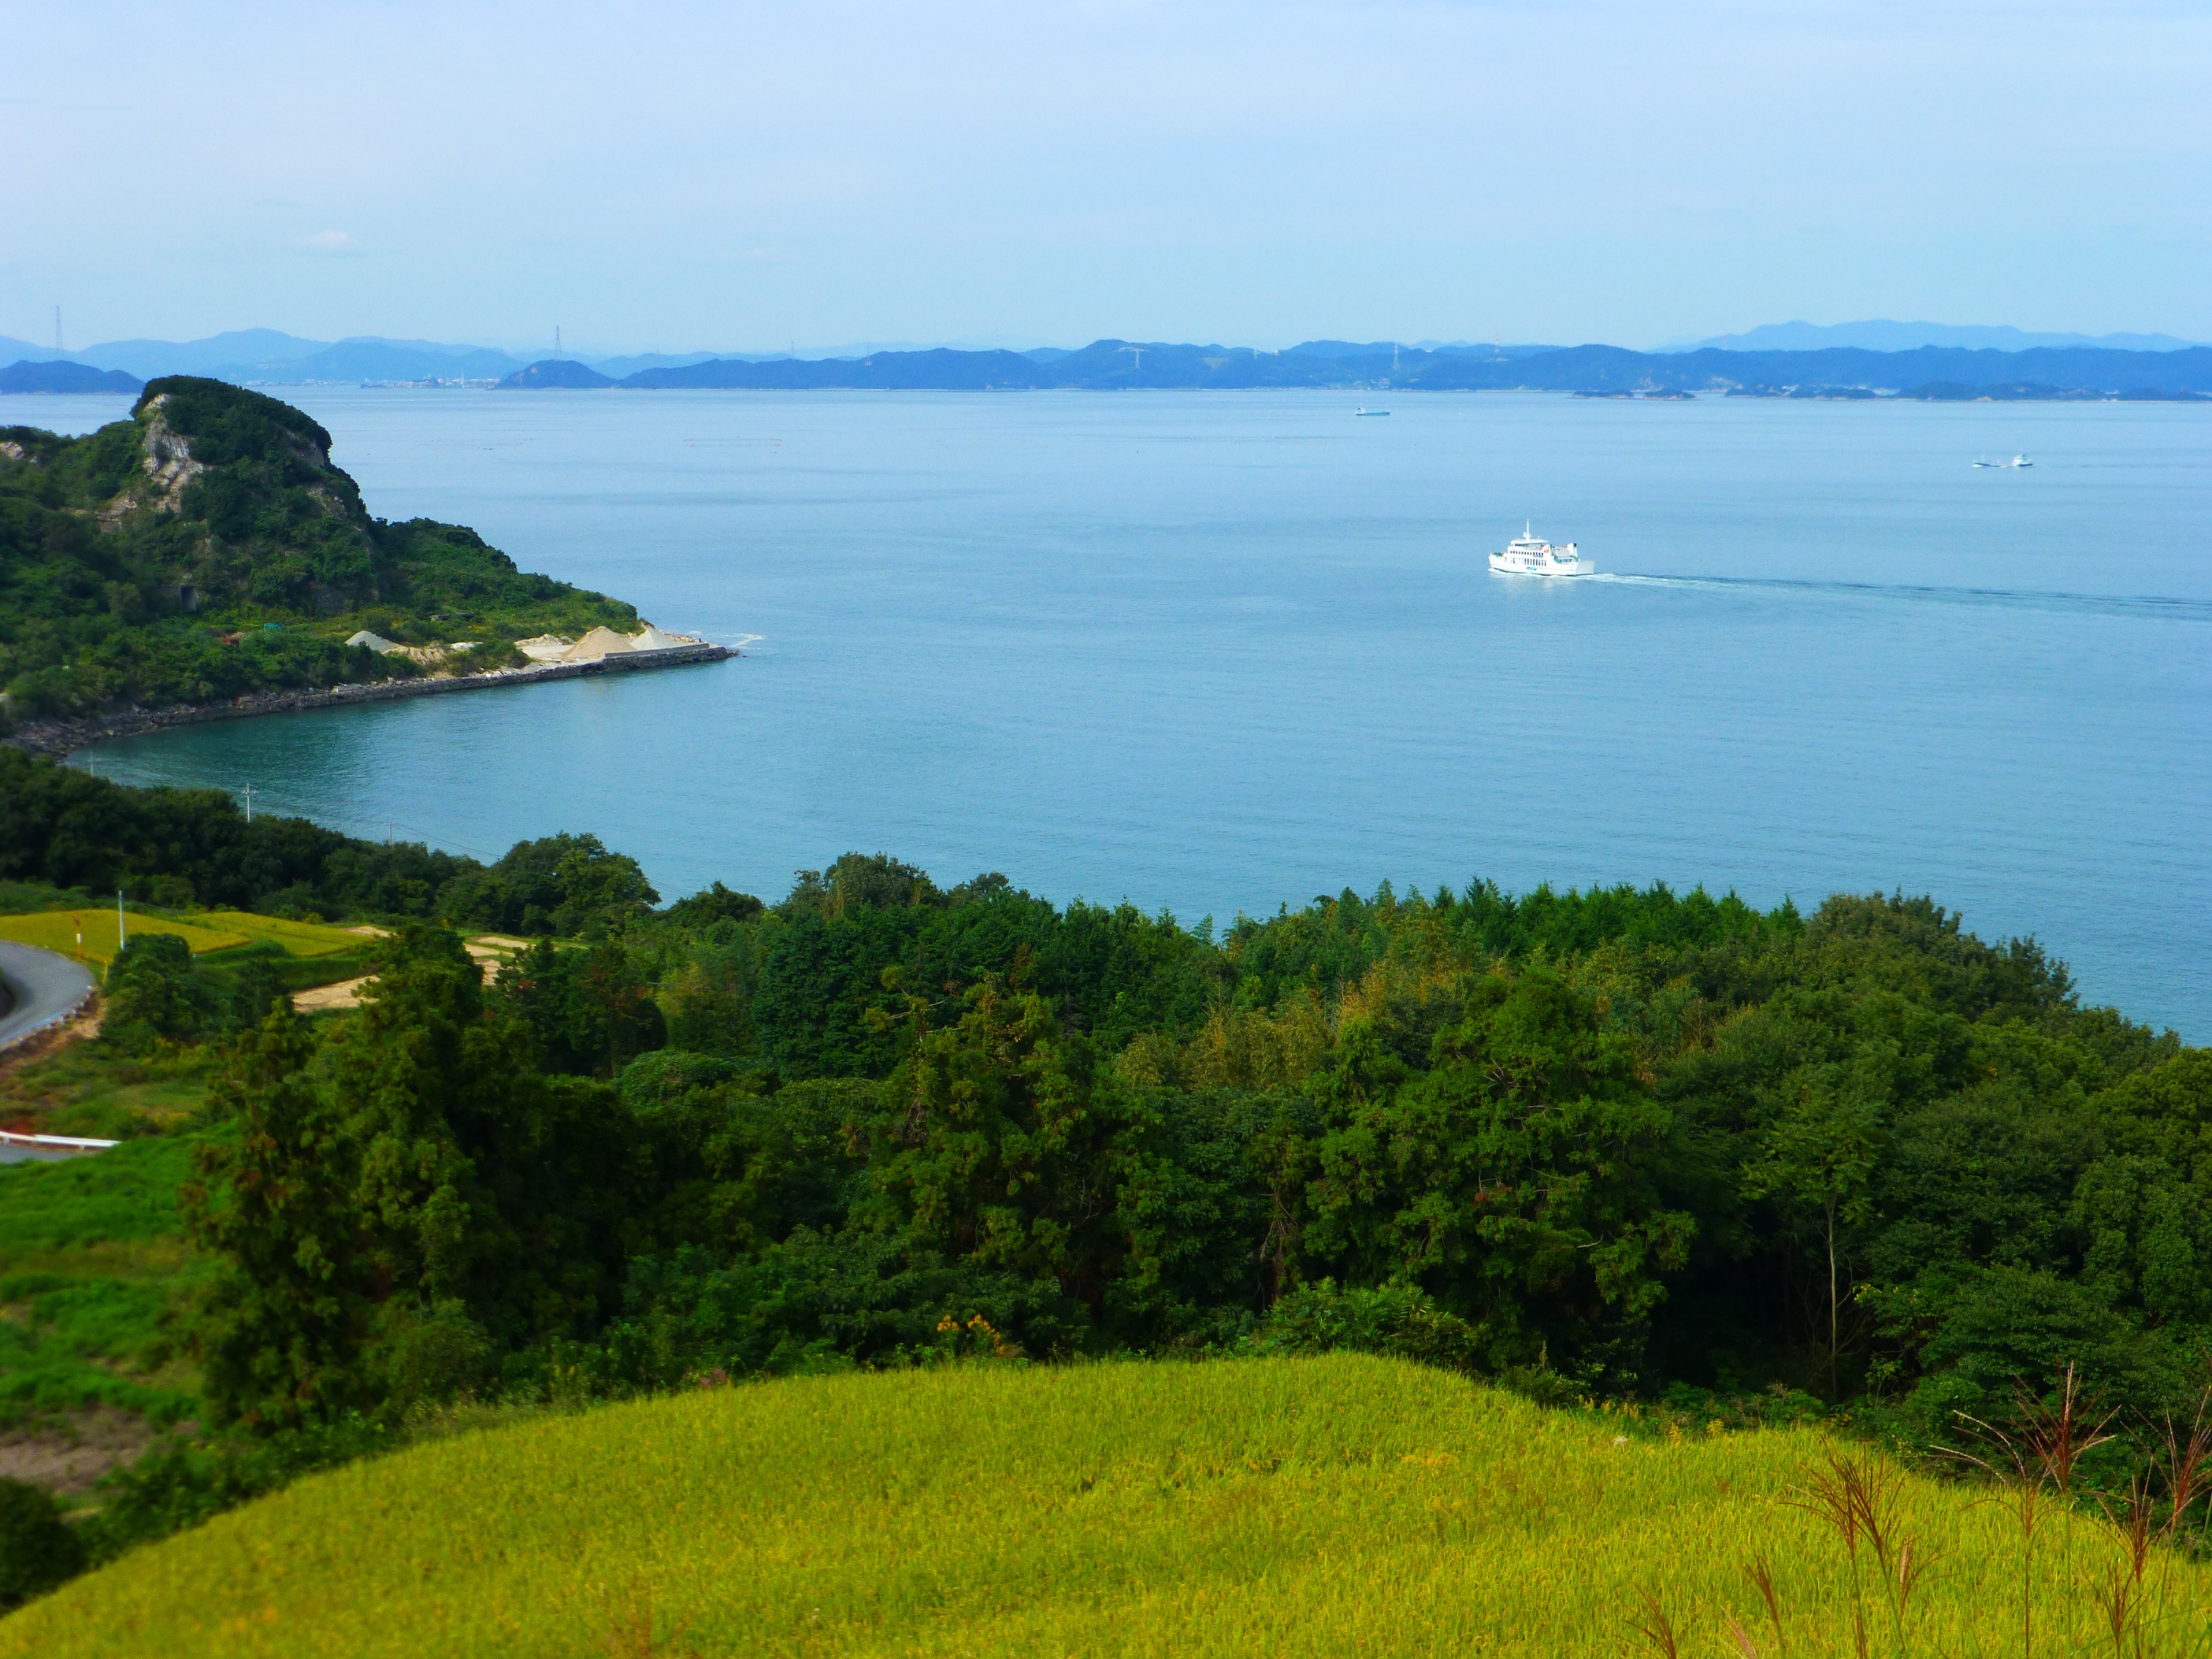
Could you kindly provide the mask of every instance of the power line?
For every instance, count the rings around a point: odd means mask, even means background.
[[[405,830],[432,850],[459,852],[488,862],[495,862],[503,854],[457,841],[441,832],[405,822],[386,819],[386,839],[390,842],[394,830]]]

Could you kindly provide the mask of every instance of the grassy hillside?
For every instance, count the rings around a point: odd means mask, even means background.
[[[1767,1558],[1790,1652],[1847,1651],[1853,1599],[1850,1558],[1821,1522],[1787,1501],[1831,1445],[1808,1430],[1667,1441],[1597,1413],[1547,1412],[1478,1384],[1399,1362],[1340,1358],[1032,1370],[1008,1367],[798,1379],[623,1407],[457,1438],[316,1478],[76,1583],[0,1625],[2,1656],[804,1654],[1621,1654],[1651,1589],[1688,1653],[1721,1652],[1730,1615],[1769,1653],[1774,1632],[1743,1564]],[[1893,1627],[1869,1546],[1860,1550],[1873,1650],[1956,1653],[2019,1648],[2018,1536],[2005,1512],[1965,1491],[1908,1479],[1894,1495],[1890,1547],[1936,1563]],[[2118,1559],[2100,1522],[2046,1519],[2033,1593],[2039,1651],[2073,1650],[2089,1637],[2094,1598],[2075,1587]],[[2159,1600],[2149,1651],[2203,1619],[2206,1570],[2153,1560],[2145,1580]]]
[[[194,1380],[167,1338],[165,1316],[204,1275],[204,1266],[181,1237],[175,1194],[190,1171],[197,1140],[182,1136],[137,1139],[92,1159],[0,1165],[0,1427],[96,1404],[139,1410],[160,1422],[192,1414]]]
[[[190,923],[137,913],[130,922],[134,940],[160,933],[181,938],[196,955],[181,970],[195,981],[199,1029],[176,1040],[136,1042],[112,1019],[120,1003],[109,988],[110,1028],[101,1038],[0,1066],[0,1127],[119,1139],[124,1144],[94,1158],[0,1165],[0,1429],[52,1425],[58,1416],[94,1406],[125,1407],[163,1424],[198,1414],[198,1373],[183,1352],[177,1318],[210,1265],[185,1240],[176,1198],[206,1133],[192,1121],[204,1108],[222,1027],[256,1000],[346,976],[362,967],[373,940],[340,928],[223,910],[198,915]],[[85,959],[104,971],[116,953],[114,910],[96,906],[0,916],[0,936],[71,953],[76,917],[83,919]]]
[[[0,721],[85,713],[123,702],[200,702],[260,690],[375,679],[417,672],[413,663],[342,643],[362,627],[402,643],[479,642],[469,661],[495,665],[514,657],[500,642],[546,630],[578,634],[599,623],[633,629],[637,616],[629,605],[525,571],[467,528],[419,520],[393,524],[370,515],[352,478],[331,463],[330,434],[311,418],[274,398],[212,380],[174,376],[149,383],[130,418],[73,440],[26,427],[0,430]]]

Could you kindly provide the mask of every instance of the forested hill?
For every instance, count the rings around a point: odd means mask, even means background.
[[[331,463],[330,434],[303,413],[266,396],[210,380],[173,376],[147,385],[129,418],[74,440],[24,426],[0,428],[0,723],[90,712],[120,704],[200,702],[274,687],[322,685],[416,672],[413,661],[342,644],[360,628],[403,643],[478,641],[470,662],[491,666],[513,655],[507,641],[538,632],[637,626],[631,606],[520,569],[470,529],[421,520],[392,524],[370,515],[352,478]]]
[[[210,1142],[204,1192],[304,1190],[314,1202],[278,1213],[210,1204],[194,1225],[226,1273],[202,1335],[213,1408],[268,1425],[360,1409],[398,1413],[459,1389],[657,1389],[697,1376],[908,1363],[983,1325],[1031,1355],[1225,1352],[1276,1343],[1382,1346],[1553,1391],[1663,1395],[1753,1414],[1808,1395],[1938,1440],[2074,1364],[2111,1406],[2189,1414],[2212,1346],[2212,1054],[2078,1002],[2063,970],[2031,942],[1984,943],[1926,898],[1835,896],[1809,915],[1692,890],[1345,892],[1218,933],[1121,906],[1054,905],[993,874],[945,886],[888,857],[844,856],[770,903],[717,886],[664,906],[634,861],[583,836],[525,842],[491,866],[240,812],[221,794],[136,791],[0,749],[0,880],[392,923],[374,1006],[312,1027],[222,1015],[183,956],[143,963],[137,1030],[167,1045],[235,1044],[216,1114],[261,1127]],[[485,983],[451,927],[538,939]]]
[[[2152,352],[2047,347],[2014,352],[1929,347],[1900,353],[1864,350],[1637,352],[1600,344],[1534,351],[1453,348],[1432,351],[1320,341],[1275,353],[1243,348],[1105,340],[1066,354],[944,349],[880,353],[851,359],[727,359],[643,370],[614,384],[630,388],[1112,389],[1314,387],[1421,390],[1545,390],[1591,393],[1669,392],[1805,394],[1832,390],[1944,398],[1965,396],[2175,398],[2212,394],[2212,348]],[[538,365],[507,382],[514,386],[596,384],[561,370],[582,365]]]

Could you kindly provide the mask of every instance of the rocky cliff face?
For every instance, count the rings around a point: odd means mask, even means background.
[[[167,398],[156,398],[142,407],[137,416],[143,430],[143,470],[149,489],[127,485],[98,515],[103,529],[113,530],[127,514],[144,504],[172,514],[180,509],[183,490],[207,470],[191,456],[189,440],[169,427],[161,412]]]
[[[166,574],[218,601],[229,598],[325,617],[383,599],[389,559],[381,556],[355,481],[331,464],[329,434],[307,416],[270,398],[217,382],[174,376],[150,384],[133,412],[140,455],[135,474],[97,515],[103,530],[139,532],[138,540],[161,549],[173,568]]]

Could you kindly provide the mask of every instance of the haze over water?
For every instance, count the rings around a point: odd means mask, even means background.
[[[770,898],[844,850],[891,851],[948,883],[993,868],[1033,890],[1228,919],[1376,884],[1666,882],[1812,908],[1834,890],[1929,891],[1989,939],[2031,932],[2072,965],[2086,1000],[2212,1040],[2212,412],[2185,406],[1582,401],[1533,395],[1397,396],[1389,420],[1353,420],[1354,398],[1324,394],[535,394],[284,389],[327,426],[374,512],[470,523],[521,564],[630,599],[660,626],[753,644],[724,665],[210,726],[105,744],[75,761],[128,781],[257,786],[258,807],[494,857],[519,837],[586,830],[638,856],[668,898],[720,878]],[[1481,559],[1523,521],[1593,556],[1606,577],[1551,585],[1489,576]],[[82,429],[126,412],[125,399],[0,398],[0,420]],[[2032,471],[1975,471],[2023,449]]]

